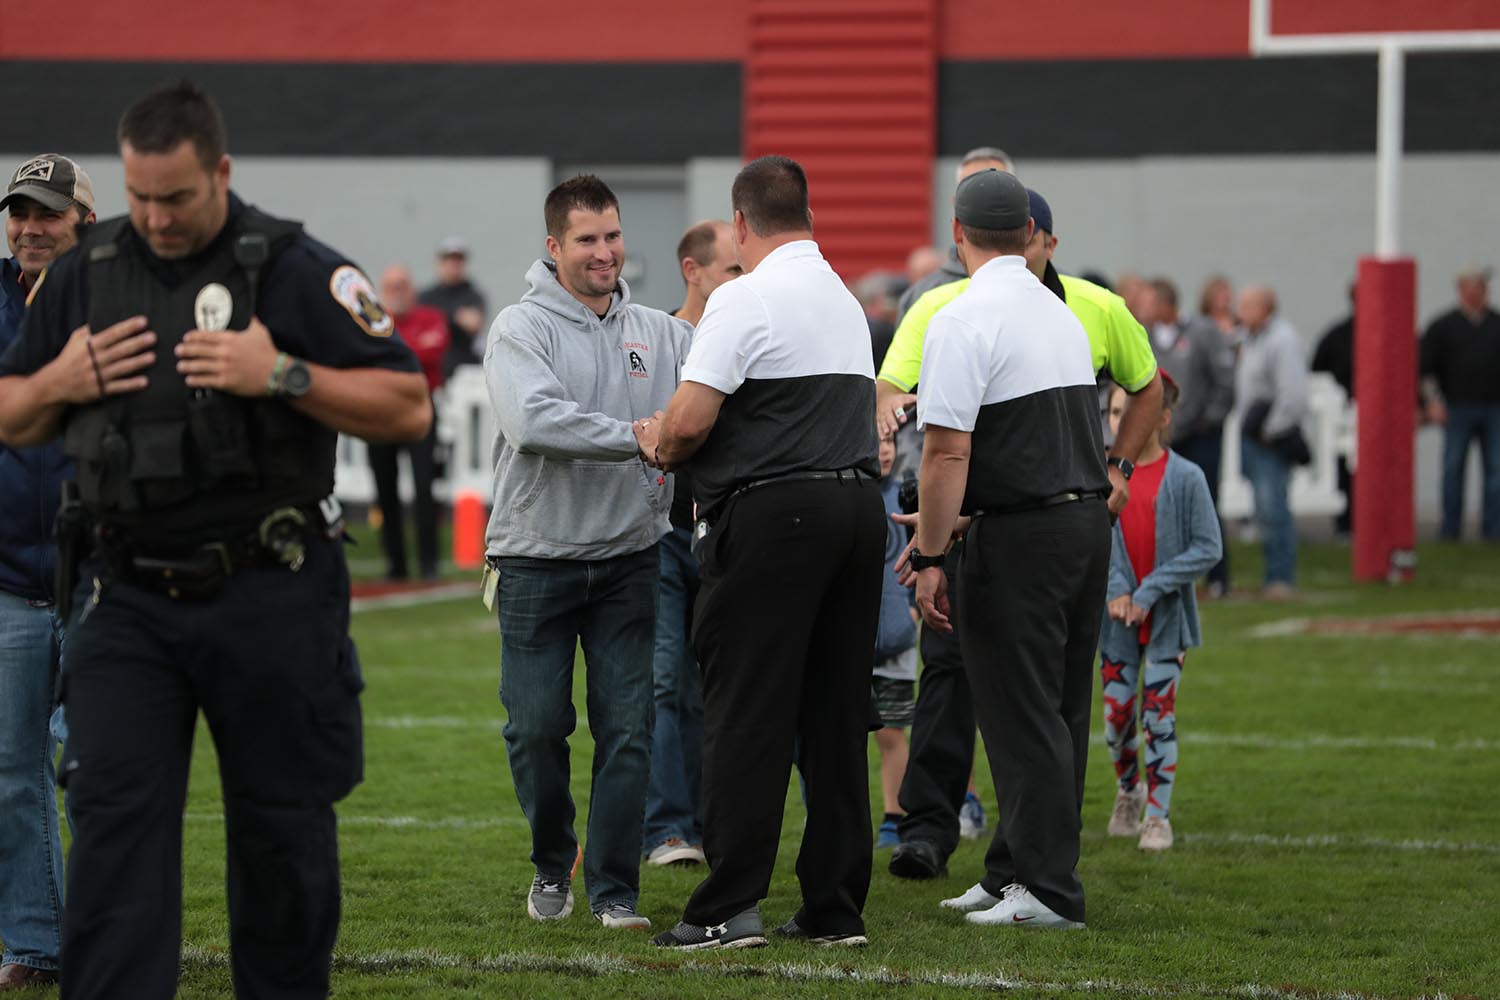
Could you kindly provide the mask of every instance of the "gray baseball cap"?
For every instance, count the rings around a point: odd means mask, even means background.
[[[1029,196],[1026,188],[1014,175],[993,169],[989,169],[972,175],[959,183],[956,191],[954,214],[960,223],[988,230],[1004,230],[1023,228],[1031,217]]]
[[[92,212],[94,205],[94,195],[91,181],[85,171],[73,160],[57,154],[41,154],[23,162],[12,175],[4,197],[0,202],[0,209],[8,207],[17,198],[29,198],[55,211],[63,211],[76,202]]]

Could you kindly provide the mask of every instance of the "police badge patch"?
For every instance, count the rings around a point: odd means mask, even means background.
[[[223,331],[228,329],[233,311],[233,302],[231,294],[225,286],[216,282],[205,285],[196,296],[194,306],[195,322],[199,330],[210,331]]]
[[[368,278],[358,269],[350,265],[343,265],[335,270],[330,279],[330,290],[333,296],[350,314],[353,319],[371,336],[388,337],[395,331],[392,318],[380,303]]]

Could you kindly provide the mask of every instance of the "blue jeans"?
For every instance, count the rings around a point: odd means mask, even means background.
[[[1449,403],[1444,435],[1441,534],[1444,539],[1458,539],[1461,534],[1464,479],[1470,442],[1477,439],[1480,449],[1482,472],[1482,534],[1486,540],[1500,540],[1500,403]]]
[[[572,870],[577,851],[567,738],[577,726],[572,696],[575,651],[581,641],[586,666],[588,722],[593,739],[592,785],[583,868],[588,899],[595,910],[617,903],[637,904],[642,828],[650,765],[652,714],[652,658],[657,607],[658,549],[656,545],[635,554],[598,561],[501,558],[498,611],[502,650],[500,696],[509,716],[503,731],[516,794],[532,832],[531,860],[541,875],[565,878]]]
[[[1293,584],[1295,579],[1296,547],[1296,530],[1289,503],[1290,464],[1276,451],[1260,443],[1248,435],[1241,437],[1241,460],[1242,472],[1252,485],[1256,517],[1261,536],[1265,562],[1265,584]]]
[[[3,964],[16,963],[46,970],[58,969],[61,947],[62,887],[63,868],[57,807],[54,756],[57,745],[50,728],[63,629],[51,606],[40,605],[0,591],[0,860],[0,938],[4,944]]]
[[[700,797],[703,744],[703,708],[701,675],[688,638],[689,626],[699,581],[698,563],[691,553],[691,529],[675,528],[660,542],[660,573],[654,657],[655,711],[649,790],[646,803],[643,845],[647,851],[673,837],[691,844],[701,844]]]

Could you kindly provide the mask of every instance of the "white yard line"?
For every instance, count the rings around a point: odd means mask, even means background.
[[[1401,839],[1330,834],[1320,835],[1291,835],[1241,831],[1179,832],[1179,839],[1185,845],[1222,846],[1253,846],[1273,848],[1392,851],[1406,853],[1436,853],[1500,855],[1500,843],[1430,839]],[[403,815],[386,816],[340,813],[338,820],[340,827],[425,831],[452,830],[485,830],[526,826],[526,819],[516,811],[502,815],[483,817],[448,816],[422,817]],[[191,823],[216,824],[224,822],[221,812],[185,812],[185,820]],[[1083,837],[1091,841],[1106,839],[1103,834],[1085,830]]]
[[[499,952],[481,956],[458,955],[431,948],[367,953],[337,953],[334,959],[335,969],[371,974],[452,970],[495,974],[525,972],[590,977],[605,975],[642,976],[653,978],[754,979],[788,982],[891,986],[936,986],[985,992],[1016,991],[1028,994],[1090,994],[1106,996],[1151,997],[1189,995],[1256,1000],[1379,1000],[1369,994],[1337,990],[1315,991],[1256,983],[1219,987],[1182,984],[1151,985],[1104,979],[1046,982],[979,972],[953,973],[812,962],[701,961],[689,958],[676,965],[666,961],[647,961],[622,955],[584,952],[561,956],[521,952]],[[183,948],[183,964],[205,968],[226,968],[229,954],[189,945]],[[1445,993],[1425,995],[1421,1000],[1450,1000]]]

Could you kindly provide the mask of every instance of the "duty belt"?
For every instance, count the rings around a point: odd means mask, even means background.
[[[253,529],[218,540],[185,547],[139,544],[123,536],[117,528],[100,528],[100,549],[106,567],[114,577],[174,598],[203,599],[215,597],[229,577],[249,569],[281,567],[296,573],[304,563],[307,545],[322,536],[333,538],[342,534],[342,520],[330,521],[326,509],[290,506],[274,509]]]

